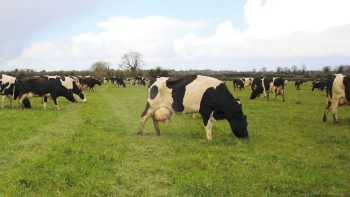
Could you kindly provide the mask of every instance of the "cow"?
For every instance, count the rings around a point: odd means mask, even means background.
[[[170,119],[172,114],[187,114],[200,113],[204,124],[208,140],[212,140],[212,121],[216,119],[217,120],[226,119],[229,123],[232,131],[235,136],[239,138],[248,138],[247,122],[246,117],[243,113],[241,106],[229,91],[225,84],[220,80],[210,77],[199,75],[188,75],[190,76],[172,77],[160,77],[154,82],[148,90],[149,94],[145,109],[141,116],[139,133],[142,134],[144,129],[144,124],[150,116],[152,117],[155,129],[157,135],[160,135],[159,122],[164,122]]]
[[[249,77],[247,78],[242,78],[242,80],[244,83],[244,87],[251,86],[253,81],[253,78]]]
[[[133,85],[137,85],[136,84],[145,86],[146,84],[145,79],[143,77],[139,76],[137,76],[134,81],[133,84]]]
[[[234,89],[235,91],[237,87],[240,91],[243,87],[244,90],[244,81],[241,79],[233,79],[233,83]]]
[[[12,109],[13,108],[13,104],[14,96],[13,98],[15,84],[16,78],[8,75],[2,74],[0,76],[0,94],[2,98],[2,103],[1,108],[4,108],[4,103],[6,98],[10,101],[10,105]],[[23,102],[25,108],[31,108],[31,105],[29,100],[27,99],[26,98]]]
[[[264,98],[268,100],[269,100],[269,93],[273,93],[275,94],[274,99],[275,102],[277,96],[280,95],[283,97],[283,102],[285,102],[284,91],[284,79],[283,79],[279,77],[265,77],[260,80],[255,82],[254,87],[254,88],[251,94],[250,99],[254,99],[260,95],[262,93],[264,94]]]
[[[85,89],[89,88],[89,90],[94,90],[94,86],[97,85],[101,86],[102,85],[101,81],[89,76],[90,77],[85,77],[80,80],[80,82],[82,85],[83,89]]]
[[[326,84],[327,82],[325,80],[321,79],[316,79],[318,80],[314,80],[312,84],[312,91],[314,91],[314,89],[318,89],[318,90],[322,91],[326,88]]]
[[[295,81],[295,84],[294,84],[297,90],[300,90],[300,85],[303,85],[301,84],[306,83],[306,80],[303,80],[299,79]]]
[[[327,115],[331,109],[333,116],[333,121],[334,123],[338,123],[337,112],[337,107],[346,104],[350,104],[350,76],[348,76],[341,74],[336,74],[336,75],[328,77],[326,84],[327,102],[323,116],[323,122],[327,122]]]
[[[256,89],[262,78],[263,77],[257,77],[253,79],[251,85],[251,89],[253,92],[255,88]]]
[[[25,79],[20,78],[16,79],[15,86],[14,95],[14,99],[18,98],[19,106],[22,110],[24,105],[23,102],[25,99],[29,99],[34,96],[42,97],[42,101],[44,109],[46,109],[46,105],[45,98],[50,97],[52,98],[56,106],[57,110],[60,110],[57,101],[57,97],[61,96],[65,97],[68,101],[74,102],[76,101],[73,94],[73,91],[68,89],[62,85],[61,81],[57,78],[39,77],[34,77],[32,78],[23,78]]]
[[[0,94],[2,98],[2,103],[1,108],[4,108],[4,103],[6,97],[10,102],[11,107],[13,107],[13,92],[16,79],[17,78],[8,75],[2,74],[0,76]]]
[[[115,85],[122,86],[123,86],[125,89],[126,85],[122,77],[114,77],[116,76],[110,78],[111,83]]]
[[[72,91],[75,97],[76,101],[85,102],[87,100],[85,95],[83,91],[78,87],[75,81],[72,77],[58,76],[53,76],[45,75],[41,77],[45,77],[49,79],[55,79],[60,80],[61,84],[67,89]]]

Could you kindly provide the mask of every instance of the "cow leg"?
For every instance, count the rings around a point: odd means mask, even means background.
[[[58,105],[58,103],[57,96],[54,94],[56,93],[51,93],[51,96],[53,100],[57,110],[61,110],[60,109]]]
[[[139,131],[138,133],[142,135],[144,130],[144,125],[147,120],[151,114],[152,114],[154,110],[149,107],[151,107],[149,101],[148,103],[147,101],[146,106],[143,113],[141,114],[140,125]]]
[[[331,110],[332,110],[333,115],[333,119],[334,123],[338,123],[337,112],[338,105],[338,101],[336,102],[332,102]]]
[[[12,97],[8,95],[7,98],[9,100],[11,108],[13,108],[13,98]]]
[[[281,92],[283,100],[283,102],[285,102],[285,98],[284,91],[282,88]]]
[[[212,111],[207,109],[201,109],[203,110],[199,109],[201,110],[199,111],[202,117],[203,123],[204,123],[207,136],[207,140],[212,140],[212,123],[211,121]]]
[[[327,116],[330,110],[331,104],[332,104],[331,101],[330,101],[327,99],[328,104],[327,102],[326,106],[323,116],[323,122],[326,122],[327,120]]]
[[[160,136],[159,122],[158,122],[154,116],[153,114],[152,117],[152,118],[155,129],[157,135]]]
[[[41,102],[43,106],[43,109],[46,110],[47,106],[47,97],[42,97]]]
[[[1,108],[4,108],[4,105],[5,97],[6,96],[2,95],[2,101]]]

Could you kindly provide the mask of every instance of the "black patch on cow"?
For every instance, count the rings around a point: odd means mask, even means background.
[[[247,123],[246,118],[242,111],[241,107],[237,101],[232,95],[229,91],[226,85],[222,83],[215,88],[211,87],[206,90],[203,95],[201,100],[199,112],[201,115],[204,123],[206,126],[211,114],[213,113],[214,118],[218,120],[225,119],[229,121],[231,129],[235,136],[242,138],[248,138]]]
[[[279,77],[277,78],[273,81],[273,85],[276,87],[282,87],[283,90],[284,88],[284,81],[286,81],[282,78]]]
[[[333,84],[335,77],[333,74],[332,76],[328,76],[328,77],[325,83],[326,85],[326,91],[327,97],[330,101],[332,97],[332,94]],[[317,82],[315,83],[313,83],[313,88],[314,90],[315,85],[319,83]]]
[[[0,79],[2,79],[2,75],[0,75]]]
[[[170,89],[172,89],[172,95],[173,101],[172,108],[177,112],[181,112],[184,110],[183,99],[185,94],[186,88],[187,85],[194,81],[197,77],[197,75],[191,75],[187,76],[175,77],[170,77],[166,82],[166,86]]]
[[[157,96],[158,92],[158,88],[155,84],[150,90],[150,99],[152,99],[152,100]]]
[[[150,108],[150,104],[151,103],[147,102],[143,113],[141,114],[141,118],[145,116],[146,115],[149,108]]]
[[[350,101],[350,76],[346,76],[343,78],[343,82],[345,89],[345,93],[347,101]]]
[[[61,76],[62,81],[65,81],[65,76]]]

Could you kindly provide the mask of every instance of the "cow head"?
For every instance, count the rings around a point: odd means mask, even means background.
[[[248,128],[247,130],[248,125],[247,120],[247,116],[242,113],[242,116],[236,119],[231,120],[230,123],[231,128],[234,135],[239,138],[247,138],[249,137],[248,132]]]
[[[72,90],[75,96],[76,94],[78,98],[79,97],[80,98],[75,100],[80,100],[82,102],[86,102],[86,97],[81,89],[77,86],[75,82],[73,80],[73,90]]]
[[[76,102],[76,100],[73,94],[73,91],[72,90],[68,90],[64,92],[63,96],[68,100],[72,102]]]
[[[255,87],[255,90],[254,88],[251,94],[250,99],[254,99],[260,95],[263,91],[262,87],[259,86]]]

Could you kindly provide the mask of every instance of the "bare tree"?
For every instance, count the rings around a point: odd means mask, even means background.
[[[120,67],[121,69],[131,71],[132,74],[135,75],[136,75],[137,71],[141,69],[141,68],[144,64],[144,61],[142,60],[143,56],[138,52],[130,52],[125,54],[124,54],[121,59]]]

